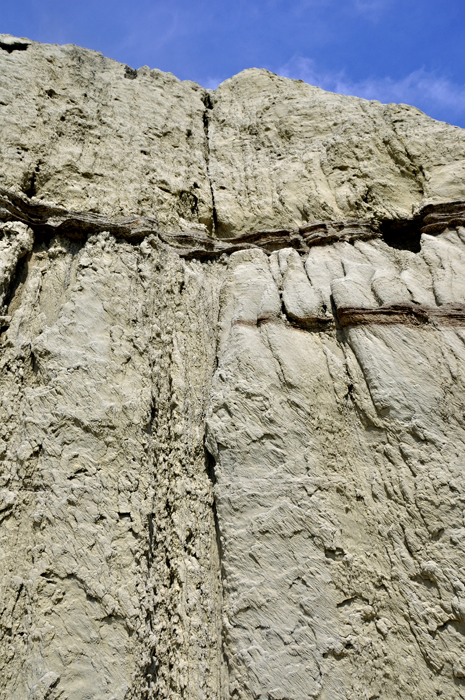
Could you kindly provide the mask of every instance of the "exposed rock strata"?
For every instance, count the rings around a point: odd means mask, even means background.
[[[465,179],[465,138],[463,130],[434,120],[407,105],[386,105],[332,93],[258,69],[247,70],[225,82],[214,92],[145,66],[135,71],[97,53],[69,45],[61,47],[36,43],[0,35],[0,184],[71,210],[92,212],[115,216],[147,216],[157,219],[162,230],[184,230],[195,224],[224,238],[257,230],[296,228],[315,221],[373,218],[408,218],[419,206],[462,199]]]
[[[0,697],[4,700],[121,700],[235,698],[324,700],[465,698],[465,478],[465,242],[464,131],[435,122],[411,107],[366,103],[252,69],[224,83],[215,93],[147,68],[136,71],[84,49],[41,45],[2,34],[0,38],[0,183]]]

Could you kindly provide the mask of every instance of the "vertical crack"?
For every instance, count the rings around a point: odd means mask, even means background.
[[[230,672],[228,657],[226,652],[225,645],[222,610],[223,612],[223,552],[218,515],[214,490],[217,481],[215,472],[216,460],[206,447],[204,438],[205,464],[206,472],[211,482],[213,489],[212,511],[215,531],[216,549],[218,572],[218,599],[219,615],[217,625],[219,660],[218,698],[226,698],[228,695],[227,690]]]
[[[37,188],[37,179],[40,172],[41,160],[36,165],[35,169],[27,175],[23,183],[22,190],[23,192],[29,199],[36,196],[38,191]]]
[[[0,289],[0,314],[2,319],[2,323],[6,326],[8,325],[9,308],[11,303],[20,287],[23,286],[27,278],[28,270],[28,265],[30,260],[31,254],[29,253],[19,259],[15,269],[9,280],[3,295],[3,299]]]
[[[213,495],[212,510],[214,519],[219,565],[220,563],[220,573],[222,570],[221,566],[222,564],[222,549],[218,517],[215,498]],[[214,458],[205,446],[205,454],[206,472],[214,488],[216,484],[215,465],[216,463]]]
[[[210,123],[209,110],[213,110],[213,104],[209,93],[205,92],[203,99],[203,102],[205,106],[203,117],[203,123],[206,142],[206,152],[207,174],[210,188],[212,203],[212,235],[216,238],[217,224],[217,212],[215,202],[215,198],[212,180],[210,174],[210,153],[209,130],[209,121]]]

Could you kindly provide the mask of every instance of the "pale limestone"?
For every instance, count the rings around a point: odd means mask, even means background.
[[[163,229],[202,227],[222,237],[256,229],[298,226],[314,220],[343,219],[349,216],[380,218],[411,215],[413,210],[427,203],[462,199],[465,180],[465,131],[431,119],[413,107],[369,101],[332,93],[258,69],[249,69],[228,80],[212,91],[146,66],[135,71],[100,54],[71,45],[44,45],[0,34],[0,43],[22,43],[26,50],[0,50],[0,183],[7,188],[30,192],[41,199],[73,209],[117,215],[137,214],[155,217]]]
[[[438,689],[447,698],[463,697],[456,659],[463,655],[462,624],[454,590],[463,590],[461,554],[463,487],[462,461],[465,435],[459,417],[464,412],[464,329],[418,328],[395,325],[347,328],[342,336],[334,332],[308,333],[278,321],[255,328],[231,325],[213,384],[208,445],[217,460],[217,506],[223,546],[224,586],[227,612],[226,647],[231,669],[229,692],[240,697],[396,698],[434,698]],[[364,283],[366,298],[374,299],[370,287],[383,278],[369,262],[382,255],[386,266],[434,277],[436,273],[422,254],[391,250],[383,242],[334,245],[332,256],[339,256],[347,270],[344,303],[357,303]],[[238,305],[246,306],[246,287],[228,288]],[[434,241],[441,252],[453,234],[448,233]],[[360,264],[344,262],[349,253]],[[456,239],[458,257],[465,250]],[[453,293],[444,303],[456,301]],[[403,302],[411,301],[407,290]]]
[[[209,127],[211,177],[220,235],[233,235],[237,231],[298,226],[310,221],[346,218],[350,216],[403,217],[411,215],[414,209],[427,203],[463,198],[465,178],[465,134],[462,129],[435,121],[414,108],[406,105],[389,105],[326,92],[316,87],[277,76],[264,70],[250,69],[222,83],[215,92]]]
[[[130,242],[108,234],[50,233],[3,212],[0,236],[0,700],[308,700],[398,700],[465,699],[465,431],[465,227],[457,225],[422,236],[420,252],[390,247],[383,238],[338,240],[306,249],[242,249],[210,259],[190,259],[154,233]],[[96,53],[74,47],[47,46],[2,35],[0,39],[0,185],[67,208],[158,219],[153,231],[179,233],[189,228],[233,236],[259,228],[296,227],[315,219],[407,217],[423,203],[464,198],[465,132],[433,121],[412,107],[380,104],[332,94],[255,69],[224,82],[215,93],[146,67],[135,72]]]
[[[144,67],[126,77],[126,67],[95,52],[71,45],[44,45],[32,42],[25,51],[0,52],[0,182],[5,187],[29,192],[44,200],[72,209],[100,212],[115,215],[139,214],[155,217],[163,227],[189,227],[189,221],[211,227],[212,212],[211,193],[207,176],[207,145],[203,122],[205,91],[193,82],[180,81],[172,75]]]

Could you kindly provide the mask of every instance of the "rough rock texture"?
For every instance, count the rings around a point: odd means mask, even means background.
[[[412,107],[380,104],[332,94],[255,69],[224,82],[215,93],[146,67],[136,71],[82,48],[46,46],[0,34],[0,700],[308,700],[455,700],[465,695],[465,132],[433,121]]]
[[[69,208],[118,215],[131,214],[156,216],[162,226],[183,225],[183,218],[210,225],[212,218],[212,199],[207,173],[207,145],[203,120],[205,91],[194,83],[180,81],[170,74],[144,67],[137,72],[97,53],[69,45],[62,47],[26,42],[26,50],[0,51],[0,179],[4,186]]]
[[[161,229],[185,229],[194,223],[222,237],[264,228],[293,228],[312,221],[353,217],[393,218],[410,216],[416,207],[463,198],[465,178],[465,135],[462,129],[437,122],[410,106],[378,103],[331,93],[257,69],[247,70],[220,85],[214,92],[145,66],[136,71],[97,53],[70,45],[58,47],[0,35],[0,185],[72,209],[115,215],[143,215],[157,218]]]
[[[463,506],[464,322],[451,328],[447,322],[408,324],[399,319],[383,324],[382,305],[426,303],[433,309],[465,304],[465,229],[435,238],[423,236],[421,254],[390,249],[384,242],[341,244],[312,250],[304,263],[310,279],[306,290],[296,254],[283,250],[267,259],[265,254],[248,251],[231,255],[221,312],[222,332],[218,369],[213,382],[208,445],[217,462],[217,506],[223,545],[226,656],[233,660],[229,678],[230,696],[284,698],[405,698],[462,697],[465,652],[463,617],[460,609],[463,592]],[[324,332],[305,331],[308,309],[330,308],[330,293],[338,312],[348,305],[378,309],[379,317],[339,330],[337,322]],[[290,326],[280,315],[279,286],[287,309],[291,298],[294,322],[301,307],[302,328]]]
[[[318,88],[277,76],[262,70],[247,70],[220,85],[212,101],[214,105],[209,122],[210,168],[219,235],[228,235],[253,228],[291,226],[314,220],[372,216],[393,218],[410,216],[416,206],[463,198],[465,175],[465,135],[462,129],[434,121],[413,107],[402,105],[389,105],[326,92]]]

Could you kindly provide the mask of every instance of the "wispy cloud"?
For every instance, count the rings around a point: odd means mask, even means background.
[[[376,20],[380,18],[381,14],[392,4],[393,0],[352,0],[351,3],[356,11],[361,14],[370,19]]]
[[[296,79],[300,79],[329,91],[346,94],[387,103],[391,102],[412,104],[438,119],[445,111],[459,122],[465,122],[465,84],[460,84],[438,74],[420,69],[413,72],[400,79],[396,80],[389,77],[369,77],[360,81],[354,81],[342,71],[333,73],[321,70],[312,59],[296,56],[276,71],[281,75]]]
[[[294,0],[290,5],[296,14],[298,14],[309,10],[324,9],[331,11],[335,9],[339,12],[343,11],[346,15],[361,15],[367,19],[376,20],[380,19],[382,13],[391,7],[396,0]]]

